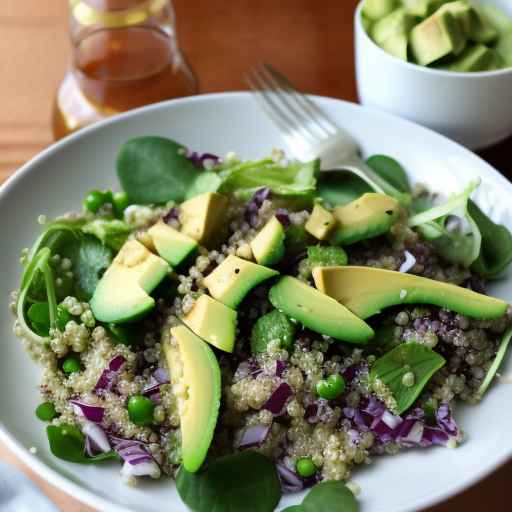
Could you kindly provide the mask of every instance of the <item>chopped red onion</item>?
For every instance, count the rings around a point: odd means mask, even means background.
[[[419,421],[415,421],[409,433],[404,437],[400,439],[402,442],[407,443],[416,444],[420,444],[423,437],[424,429],[424,424]]]
[[[287,210],[283,208],[278,208],[275,213],[275,216],[280,223],[286,228],[290,226],[291,222],[289,214]]]
[[[125,357],[121,355],[117,355],[109,362],[108,367],[102,373],[93,391],[100,396],[105,390],[111,391],[113,387],[120,371],[126,362]]]
[[[252,447],[258,447],[262,445],[265,441],[267,437],[270,430],[270,426],[260,425],[256,425],[247,428],[244,432],[240,441],[239,446],[240,449],[246,449]]]
[[[286,364],[285,362],[281,360],[277,360],[276,363],[275,375],[278,377],[282,377],[283,374],[286,368]]]
[[[102,422],[104,415],[104,408],[99,406],[91,405],[79,400],[70,400],[74,411],[78,416],[82,416],[91,422],[100,423]]]
[[[457,425],[453,419],[451,413],[448,403],[442,403],[436,412],[436,420],[439,427],[446,433],[451,436],[457,437],[459,434],[459,430]]]
[[[157,478],[161,475],[161,471],[158,465],[154,459],[146,460],[147,459],[142,459],[138,461],[132,462],[125,461],[121,470],[121,477],[128,478],[136,476],[149,476],[153,478]]]
[[[177,207],[173,207],[164,215],[162,219],[164,223],[169,224],[171,220],[179,220],[180,213],[178,208]]]
[[[153,373],[153,377],[161,384],[166,384],[170,382],[170,380],[169,373],[164,368],[158,367]]]
[[[253,227],[257,224],[259,210],[265,200],[269,198],[271,192],[269,187],[265,187],[257,190],[253,195],[247,204],[245,213],[245,217],[248,223]]]
[[[147,451],[145,443],[136,440],[119,438],[115,436],[110,436],[110,440],[114,446],[114,449],[125,462],[121,471],[121,474],[126,477],[137,476],[145,476],[158,477],[160,474],[160,468],[151,454]]]
[[[86,448],[88,455],[93,456],[99,453],[106,453],[111,451],[111,446],[104,430],[97,424],[86,420],[82,427],[82,431],[86,438]]]
[[[283,491],[287,493],[291,493],[301,491],[304,487],[304,483],[302,479],[292,471],[286,467],[283,463],[276,463],[276,467]]]
[[[282,383],[271,395],[267,401],[264,405],[263,408],[270,411],[275,415],[279,415],[282,413],[285,406],[290,397],[293,395],[293,391],[291,387],[286,383]]]
[[[385,410],[380,419],[386,426],[393,430],[399,425],[404,421],[401,417],[393,415],[392,413],[387,410]]]
[[[188,159],[192,161],[192,162],[196,167],[201,168],[208,169],[213,167],[219,163],[221,159],[216,155],[209,153],[200,153],[193,151],[187,151],[186,155]]]
[[[408,250],[404,251],[405,260],[402,264],[399,269],[399,272],[406,273],[413,268],[416,263],[416,259]]]

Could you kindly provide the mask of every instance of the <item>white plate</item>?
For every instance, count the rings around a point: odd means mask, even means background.
[[[21,248],[31,245],[40,229],[35,220],[40,213],[51,217],[66,211],[79,209],[84,195],[89,189],[117,187],[115,168],[116,153],[121,144],[131,137],[151,134],[172,137],[195,149],[224,155],[232,149],[247,159],[268,155],[272,148],[283,146],[278,134],[246,92],[203,96],[163,103],[126,114],[83,131],[51,147],[26,165],[0,189],[0,236],[2,251],[0,322],[0,436],[21,459],[48,481],[82,501],[103,511],[137,510],[147,512],[182,511],[186,510],[170,482],[145,482],[135,488],[126,488],[118,479],[119,466],[112,464],[83,466],[63,462],[50,456],[44,431],[45,425],[36,419],[34,410],[39,400],[37,388],[40,372],[24,352],[21,344],[11,332],[12,317],[8,310],[8,292],[16,287],[20,271],[18,261]],[[512,456],[512,409],[510,405],[512,387],[502,384],[493,387],[480,406],[458,408],[456,418],[467,434],[467,442],[457,449],[436,448],[423,450],[411,450],[395,457],[380,457],[369,467],[355,470],[354,480],[362,486],[361,502],[363,512],[399,512],[414,511],[445,499],[472,484]],[[512,185],[478,157],[447,139],[423,128],[389,115],[333,99],[315,98],[319,105],[358,139],[365,154],[386,153],[397,158],[416,180],[426,182],[440,191],[458,190],[470,179],[480,175],[483,182],[480,198],[484,207],[495,205],[493,216],[512,226],[512,216],[505,208],[512,195]],[[512,284],[510,280],[493,286],[491,292],[512,301]],[[282,501],[281,506],[293,504],[293,497]],[[33,456],[27,449],[37,447],[37,455]]]

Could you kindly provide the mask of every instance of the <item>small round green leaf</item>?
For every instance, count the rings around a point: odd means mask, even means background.
[[[261,454],[248,451],[219,458],[208,463],[204,469],[197,473],[189,473],[182,466],[178,473],[176,481],[178,493],[186,505],[195,512],[270,512],[274,511],[281,498],[281,489],[279,480],[273,463]]]
[[[316,485],[307,495],[302,504],[302,512],[332,512],[336,511],[343,512],[359,512],[359,505],[353,493],[348,489],[344,483],[336,481],[327,481]]]

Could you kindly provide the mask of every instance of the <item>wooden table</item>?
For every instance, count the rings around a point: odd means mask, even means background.
[[[246,88],[241,76],[249,66],[261,60],[268,60],[284,71],[301,88],[310,92],[356,101],[354,73],[352,19],[356,0],[173,0],[177,13],[179,39],[200,79],[202,93]],[[0,182],[29,158],[51,143],[49,120],[53,95],[66,67],[69,56],[66,27],[66,0],[1,0],[0,7],[0,95],[2,106],[0,113]],[[506,501],[509,482],[512,476],[512,462],[470,490],[431,510],[437,512],[503,511],[510,509]],[[85,512],[91,510],[46,483],[21,463],[4,447],[0,445],[0,457],[25,471],[62,510],[68,512]],[[512,178],[512,138],[497,147],[481,154],[505,174]]]

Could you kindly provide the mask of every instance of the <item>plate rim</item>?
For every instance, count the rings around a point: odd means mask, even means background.
[[[36,155],[10,175],[0,187],[0,205],[14,186],[40,164],[74,142],[108,126],[120,124],[134,117],[176,105],[191,103],[235,99],[251,99],[252,95],[249,91],[230,91],[204,94],[169,100],[145,106],[126,112],[84,128],[54,143]],[[26,465],[47,482],[76,499],[87,505],[102,511],[121,512],[136,511],[128,506],[122,506],[98,495],[66,477],[25,448],[9,431],[0,420],[0,440]],[[415,130],[422,130],[444,142],[453,145],[465,153],[477,163],[487,176],[490,176],[512,192],[512,183],[501,173],[481,157],[453,140],[426,127],[392,114],[367,106],[333,97],[317,95],[309,95],[315,102],[324,103],[336,102],[352,109],[366,111],[404,126],[413,126]],[[509,449],[502,452],[492,461],[481,465],[478,472],[447,489],[430,494],[428,498],[421,497],[421,502],[410,503],[394,512],[416,512],[440,503],[459,494],[490,475],[512,458],[512,444]]]

